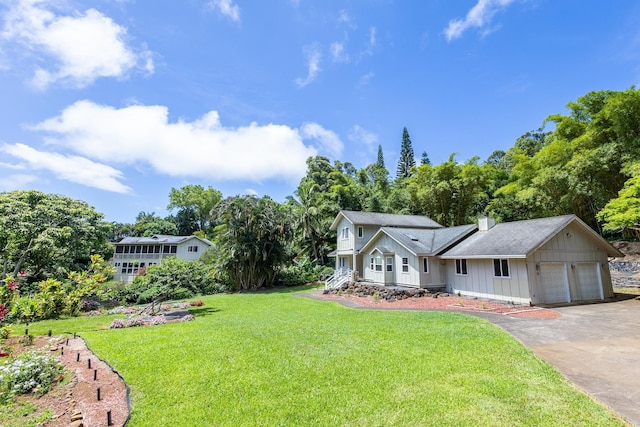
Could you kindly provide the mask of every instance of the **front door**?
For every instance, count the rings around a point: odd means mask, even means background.
[[[385,259],[385,275],[384,284],[387,285],[391,285],[395,284],[395,275],[394,256],[386,256]]]

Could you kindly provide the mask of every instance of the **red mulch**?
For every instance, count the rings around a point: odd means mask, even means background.
[[[361,297],[344,295],[328,294],[323,294],[320,292],[315,296],[323,299],[341,301],[349,301],[359,306],[367,308],[384,309],[440,310],[485,312],[500,315],[546,319],[560,318],[561,314],[550,309],[485,301],[463,297],[449,296],[410,298],[389,302],[385,300],[376,300],[372,297]]]

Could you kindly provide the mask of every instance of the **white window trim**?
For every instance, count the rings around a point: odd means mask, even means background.
[[[422,263],[422,273],[424,274],[428,274],[429,272],[429,261],[427,257],[424,257]]]
[[[341,234],[342,240],[348,240],[349,238],[349,227],[343,227],[342,230]]]
[[[467,259],[456,259],[455,262],[455,274],[458,275],[463,276],[467,276],[468,274],[468,266]],[[465,268],[463,269],[463,263],[464,261],[464,266]],[[463,270],[466,270],[466,272],[464,271]]]
[[[385,271],[388,272],[392,272],[393,270],[393,262],[394,258],[389,256],[387,257],[386,258],[386,266]]]
[[[357,237],[360,239],[364,238],[364,231],[363,226],[358,226],[357,231]]]
[[[410,273],[409,262],[409,258],[407,257],[403,257],[402,260],[402,273],[406,274]],[[406,259],[406,264],[405,262]]]
[[[382,272],[383,270],[383,261],[382,256],[378,255],[374,257],[375,259],[375,271],[378,272]],[[380,269],[378,269],[378,267],[379,265]]]
[[[496,278],[511,278],[511,269],[509,259],[499,259],[495,258],[497,259],[493,259],[492,268],[493,266],[494,276]],[[496,275],[495,272],[495,264],[496,260],[500,262],[500,275]],[[502,274],[504,273],[503,268],[503,261],[506,261],[507,265],[508,274],[506,275]]]

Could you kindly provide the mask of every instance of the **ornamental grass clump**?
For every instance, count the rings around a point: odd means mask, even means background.
[[[35,351],[26,351],[15,357],[10,358],[4,365],[0,366],[0,401],[4,401],[9,399],[15,395],[33,392],[38,396],[45,394],[53,383],[63,378],[64,368],[56,359],[50,356],[34,350]]]

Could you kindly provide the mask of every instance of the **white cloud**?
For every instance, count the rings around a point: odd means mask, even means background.
[[[447,27],[444,31],[446,37],[448,41],[461,37],[464,32],[470,28],[482,28],[489,24],[494,15],[499,11],[504,9],[511,4],[515,0],[478,0],[478,3],[472,8],[469,11],[464,19],[455,19],[450,21]],[[486,29],[484,33],[486,34]]]
[[[369,46],[371,49],[375,47],[377,43],[376,34],[376,28],[374,27],[370,27],[369,32]]]
[[[300,131],[303,137],[309,139],[314,139],[320,142],[323,149],[335,158],[339,157],[342,153],[344,146],[338,135],[335,132],[324,129],[321,125],[311,122],[310,123],[306,123],[301,126]]]
[[[64,155],[52,152],[39,151],[24,144],[17,143],[12,145],[6,144],[0,148],[0,150],[22,161],[29,169],[51,171],[57,178],[95,188],[121,193],[130,193],[131,189],[119,181],[123,177],[121,172],[109,166],[94,162],[84,157]]]
[[[357,87],[360,88],[370,83],[371,80],[375,77],[375,73],[373,72],[369,72],[360,77],[360,78],[358,82]]]
[[[153,72],[152,53],[145,49],[135,52],[126,42],[127,30],[95,9],[89,9],[82,13],[75,11],[69,16],[56,15],[50,2],[43,0],[10,1],[10,6],[5,16],[0,37],[26,47],[26,51],[35,55],[39,62],[52,64],[48,68],[36,68],[32,82],[37,88],[45,88],[51,84],[59,82],[72,86],[82,88],[91,84],[99,77],[126,77],[129,71],[137,67],[149,72]]]
[[[316,79],[317,75],[321,69],[319,66],[321,58],[321,53],[317,47],[309,47],[305,49],[305,53],[307,61],[307,76],[304,78],[298,78],[295,80],[296,84],[299,88],[305,87]]]
[[[89,101],[78,101],[65,109],[60,115],[37,124],[33,129],[52,133],[46,141],[50,144],[61,145],[81,155],[104,163],[126,165],[149,165],[159,173],[172,176],[195,177],[220,181],[241,180],[257,182],[268,179],[283,179],[296,183],[306,172],[306,158],[318,154],[317,148],[305,145],[303,139],[307,137],[319,138],[326,146],[322,149],[335,150],[335,144],[329,137],[276,124],[259,125],[255,123],[235,128],[224,127],[221,123],[217,111],[212,111],[191,122],[180,120],[173,123],[169,122],[167,106],[134,105],[118,109],[110,106],[99,105]]]
[[[38,180],[37,176],[29,174],[15,174],[0,178],[0,191],[10,191],[22,189],[25,189],[29,184]]]
[[[378,142],[378,138],[376,134],[370,132],[358,125],[354,125],[350,131],[348,137],[352,141],[357,142],[369,146],[373,146]]]
[[[212,8],[218,11],[219,13],[237,23],[240,19],[240,10],[237,4],[234,4],[232,0],[211,0],[209,4]]]
[[[349,62],[349,55],[345,51],[344,42],[335,42],[330,45],[330,51],[333,62]]]

